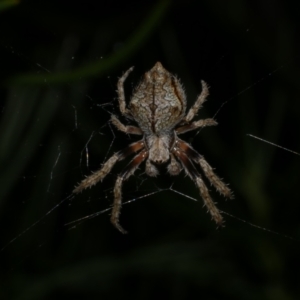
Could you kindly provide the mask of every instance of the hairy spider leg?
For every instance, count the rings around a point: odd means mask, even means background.
[[[186,115],[183,119],[184,124],[185,123],[188,123],[195,117],[202,105],[206,100],[209,94],[209,91],[207,83],[205,81],[201,80],[202,87],[202,91],[200,95],[198,97],[195,102]]]
[[[193,122],[179,127],[175,129],[176,133],[178,134],[182,134],[187,132],[190,131],[200,128],[208,126],[215,126],[219,124],[214,120],[215,119],[209,118],[207,119],[203,119],[196,121]]]
[[[111,118],[111,123],[119,130],[127,134],[129,134],[142,135],[143,133],[141,129],[135,126],[129,125],[125,125],[114,115],[112,115]]]
[[[177,138],[176,145],[180,150],[188,155],[188,157],[192,158],[192,160],[200,165],[205,175],[212,185],[216,188],[218,192],[228,198],[233,199],[234,197],[231,191],[225,183],[214,173],[213,169],[204,158],[204,157],[197,152],[192,147],[182,140]]]
[[[212,217],[214,219],[218,226],[222,226],[223,220],[221,214],[210,196],[207,188],[205,184],[200,175],[191,161],[185,153],[177,148],[173,151],[173,152],[176,157],[180,160],[182,164],[184,169],[189,176],[195,183],[199,190],[204,203]]]
[[[126,167],[121,174],[119,174],[115,184],[114,191],[114,200],[111,217],[111,222],[121,233],[126,234],[127,232],[122,227],[119,223],[119,217],[122,204],[122,187],[123,181],[127,179],[132,175],[133,175],[136,170],[139,166],[148,156],[148,150],[144,149],[139,153],[138,153]]]
[[[222,216],[209,194],[208,190],[201,176],[195,167],[194,162],[202,168],[204,174],[210,182],[220,193],[229,198],[233,198],[231,191],[214,172],[212,167],[208,164],[206,160],[187,143],[177,138],[177,135],[199,128],[217,125],[216,121],[211,118],[193,121],[199,110],[209,94],[209,89],[205,81],[201,81],[202,91],[185,116],[183,115],[186,110],[186,97],[180,81],[163,67],[161,63],[157,62],[152,69],[146,72],[142,80],[135,90],[127,109],[124,87],[125,81],[134,68],[129,68],[120,78],[117,85],[119,108],[122,115],[136,122],[142,128],[132,125],[125,125],[115,116],[111,115],[111,123],[119,130],[127,134],[144,135],[153,135],[153,139],[157,138],[153,128],[154,123],[160,125],[156,128],[168,129],[165,137],[173,136],[174,144],[170,146],[169,143],[154,144],[150,147],[146,146],[145,138],[116,153],[108,159],[98,171],[87,177],[72,192],[77,193],[88,187],[90,187],[103,179],[112,169],[115,163],[136,152],[137,153],[122,173],[118,175],[114,189],[114,201],[112,209],[111,221],[116,228],[123,233],[127,232],[119,225],[119,217],[122,204],[122,189],[123,181],[129,178],[143,161],[146,160],[146,173],[150,176],[156,176],[158,172],[155,162],[170,160],[167,168],[170,175],[178,175],[183,168],[188,176],[194,181],[200,192],[206,207],[218,225],[222,224]],[[162,110],[167,113],[154,113],[154,107],[156,112]],[[157,97],[158,102],[152,102]]]
[[[78,193],[85,189],[94,185],[105,178],[105,177],[111,170],[117,161],[123,160],[123,159],[132,154],[139,151],[144,148],[144,143],[143,141],[139,141],[129,145],[129,146],[120,151],[116,153],[105,162],[101,169],[100,169],[84,179],[80,183],[73,191],[73,193]]]
[[[131,119],[132,119],[132,116],[130,110],[126,107],[125,94],[124,87],[124,83],[130,73],[133,71],[134,67],[131,67],[125,72],[119,80],[117,86],[118,97],[119,103],[119,107],[120,111],[122,114],[123,115]]]

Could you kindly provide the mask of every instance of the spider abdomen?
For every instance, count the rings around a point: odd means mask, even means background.
[[[151,70],[145,74],[143,79],[135,91],[129,105],[130,111],[134,118],[138,123],[141,129],[147,134],[153,133],[159,135],[162,133],[171,129],[180,122],[185,112],[186,106],[186,101],[182,86],[177,78],[162,67],[161,62],[157,62]]]

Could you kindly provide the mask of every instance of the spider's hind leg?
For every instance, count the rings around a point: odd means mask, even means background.
[[[208,86],[206,82],[202,80],[201,82],[202,86],[202,91],[201,93],[196,100],[193,106],[192,106],[183,120],[185,123],[189,123],[196,115],[204,102],[205,102],[208,95],[209,95],[209,91]]]
[[[133,71],[133,67],[131,67],[120,77],[118,82],[117,87],[119,106],[120,111],[122,114],[123,115],[127,117],[132,118],[130,111],[126,106],[125,97],[124,87],[124,83],[127,78],[132,71]]]
[[[181,134],[185,133],[189,131],[195,130],[199,128],[202,128],[208,126],[215,126],[219,124],[214,120],[215,119],[209,118],[207,119],[203,119],[189,123],[185,125],[183,125],[179,127],[175,130],[177,134]]]
[[[135,126],[129,125],[125,125],[114,115],[112,115],[111,118],[111,123],[119,130],[127,134],[131,134],[142,135],[143,133],[141,129]]]

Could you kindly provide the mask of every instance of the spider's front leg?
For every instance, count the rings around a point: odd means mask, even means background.
[[[116,153],[110,158],[105,162],[101,169],[95,172],[91,175],[87,177],[83,180],[81,182],[73,191],[73,193],[78,193],[87,188],[92,186],[96,184],[104,178],[111,170],[117,161],[121,160],[125,158],[131,154],[140,150],[144,148],[144,143],[143,141],[140,141],[133,143],[124,149]]]
[[[175,147],[173,151],[173,154],[180,160],[185,171],[193,181],[194,181],[198,188],[200,192],[200,194],[204,202],[204,203],[212,217],[219,227],[223,225],[223,218],[220,212],[216,206],[209,194],[209,192],[205,184],[200,175],[193,164],[190,160],[188,156],[182,151],[179,148]]]
[[[196,151],[188,144],[182,140],[181,139],[177,139],[176,141],[176,145],[180,150],[188,155],[192,160],[200,165],[205,175],[212,185],[216,188],[218,192],[226,197],[226,198],[233,199],[234,197],[232,192],[224,182],[214,173],[213,169],[204,158],[202,155],[201,155]]]
[[[127,233],[122,227],[119,223],[119,217],[122,204],[122,187],[123,181],[127,179],[132,175],[133,175],[136,170],[141,163],[148,157],[148,153],[146,149],[145,149],[135,156],[122,173],[118,176],[114,189],[114,200],[111,217],[111,222],[121,233],[125,234]]]

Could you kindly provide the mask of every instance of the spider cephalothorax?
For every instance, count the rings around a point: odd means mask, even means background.
[[[199,189],[205,205],[213,218],[218,225],[222,225],[223,219],[219,211],[210,196],[207,188],[194,164],[199,164],[208,180],[225,197],[232,198],[232,192],[213,171],[212,167],[207,163],[203,156],[194,150],[189,144],[178,138],[179,135],[188,131],[207,126],[218,125],[214,119],[204,119],[196,121],[192,121],[209,93],[206,82],[202,81],[202,91],[194,104],[185,115],[186,97],[181,84],[177,78],[163,67],[158,61],[151,70],[145,73],[144,77],[133,93],[128,109],[126,106],[124,90],[124,82],[133,68],[128,69],[118,81],[118,95],[120,112],[126,117],[136,122],[138,126],[127,126],[121,123],[116,116],[111,115],[111,122],[120,130],[128,134],[142,135],[144,137],[139,141],[131,144],[124,149],[116,153],[104,163],[101,169],[86,178],[72,192],[77,193],[101,181],[111,170],[115,163],[134,153],[137,153],[122,173],[118,175],[114,189],[114,202],[112,210],[111,221],[115,227],[123,233],[127,233],[119,224],[122,195],[121,190],[123,181],[129,178],[143,161],[146,161],[145,167],[146,173],[150,176],[156,176],[158,172],[157,165],[166,163],[168,171],[171,175],[177,175],[183,169],[195,183]]]

